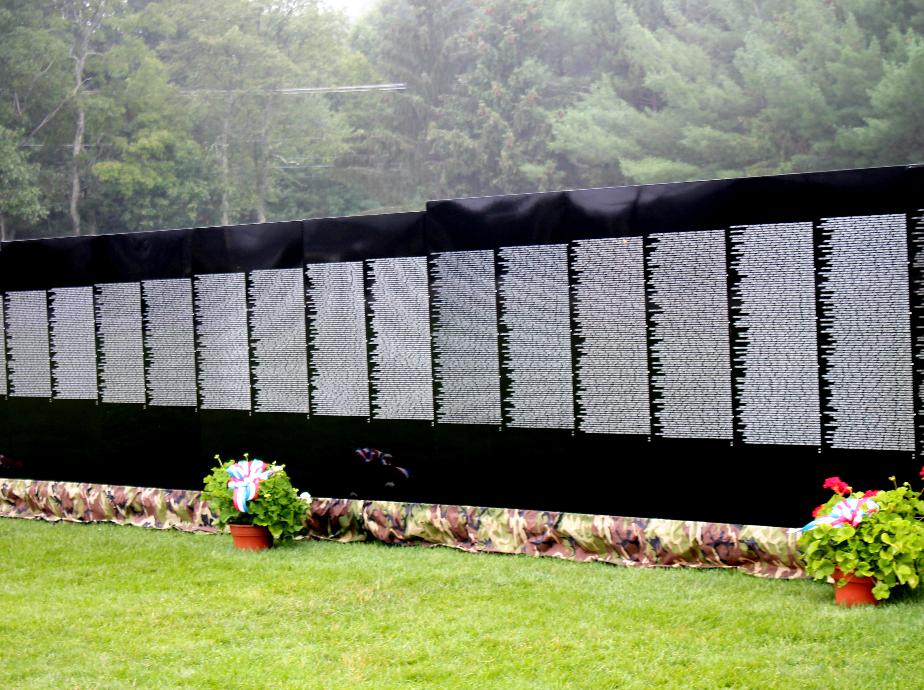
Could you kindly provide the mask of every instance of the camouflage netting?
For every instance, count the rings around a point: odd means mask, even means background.
[[[345,499],[313,499],[306,536],[345,542],[375,540],[391,544],[441,545],[472,551],[550,556],[581,561],[594,560],[629,566],[715,567],[736,568],[753,575],[777,578],[804,578],[795,537],[784,528],[670,520],[631,518],[544,511],[469,507]],[[83,522],[107,521],[148,527],[215,532],[214,518],[198,491],[187,491],[57,482],[0,479],[0,516]]]

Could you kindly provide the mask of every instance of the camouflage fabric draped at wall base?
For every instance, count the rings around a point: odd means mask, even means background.
[[[0,479],[0,517],[15,517],[76,522],[109,522],[163,529],[173,528],[185,531],[217,531],[213,525],[214,517],[198,491],[173,490],[96,484],[10,479]]]
[[[474,551],[551,556],[577,560],[596,560],[628,566],[732,567],[757,576],[791,579],[805,577],[799,558],[795,535],[789,533],[785,528],[606,516],[542,511],[334,499],[314,499],[309,521],[309,533],[315,537],[349,541],[372,539],[394,544],[436,544]]]
[[[343,541],[377,540],[391,544],[443,545],[465,550],[601,561],[627,566],[726,567],[765,577],[792,578],[804,577],[794,536],[784,528],[591,515],[542,511],[323,498],[313,499],[305,537]],[[214,517],[198,491],[187,491],[58,482],[0,479],[0,516],[83,522],[105,521],[149,527],[215,532]]]

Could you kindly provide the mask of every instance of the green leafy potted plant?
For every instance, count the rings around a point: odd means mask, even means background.
[[[888,598],[893,588],[900,586],[916,588],[924,575],[924,491],[915,491],[908,482],[898,485],[892,476],[893,490],[856,492],[837,476],[825,480],[824,487],[834,490],[832,497],[813,511],[813,520],[801,529],[799,544],[807,573],[818,580],[834,577],[836,600],[841,604],[872,603]],[[924,467],[920,474],[924,477]]]
[[[236,547],[243,549],[266,549],[276,540],[295,535],[303,529],[308,505],[307,494],[298,495],[282,465],[267,464],[260,460],[250,460],[246,452],[242,461],[230,460],[224,461],[216,454],[217,465],[204,480],[205,484],[203,496],[216,514],[218,526],[229,525]]]

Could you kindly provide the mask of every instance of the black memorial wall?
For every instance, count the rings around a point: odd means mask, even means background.
[[[296,484],[316,494],[769,524],[798,524],[823,495],[821,479],[835,473],[859,486],[883,486],[888,475],[913,478],[922,462],[924,264],[923,167],[887,168],[430,202],[426,212],[3,243],[0,253],[3,363],[0,379],[0,475],[198,489],[215,453],[228,457],[242,453],[286,463]],[[387,452],[410,476],[362,463],[354,450],[367,447]]]

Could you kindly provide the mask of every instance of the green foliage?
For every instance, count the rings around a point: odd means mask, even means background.
[[[581,166],[594,166],[601,152],[593,146],[595,130],[612,138],[606,151],[616,159],[629,182],[654,182],[696,178],[775,173],[840,166],[841,160],[833,142],[840,128],[859,125],[870,101],[866,93],[880,75],[882,60],[877,43],[864,34],[851,14],[813,2],[755,3],[746,7],[721,0],[692,3],[670,0],[656,4],[589,0],[587,12],[602,20],[604,4],[613,7],[613,43],[620,61],[611,61],[617,73],[603,72],[590,94],[571,107],[556,126],[553,146]]]
[[[267,527],[275,540],[296,535],[304,528],[306,514],[309,504],[298,495],[282,465],[270,465],[273,474],[261,483],[257,497],[247,503],[248,512],[244,513],[236,509],[233,502],[233,492],[228,485],[229,476],[227,469],[237,461],[232,459],[224,462],[216,455],[216,459],[219,463],[204,480],[205,484],[203,494],[211,509],[216,512],[219,525],[235,524],[254,525]],[[249,460],[248,454],[244,454],[244,459]]]
[[[891,490],[878,492],[873,498],[879,509],[864,517],[856,526],[820,524],[802,534],[799,541],[806,570],[813,578],[820,580],[833,576],[836,567],[843,573],[863,577],[873,577],[876,582],[873,592],[877,599],[888,598],[893,588],[900,586],[916,589],[924,575],[924,499],[907,482]],[[820,510],[819,515],[824,515],[845,498],[836,493]],[[853,498],[863,498],[863,492],[853,493]]]
[[[924,37],[908,32],[903,38],[901,49],[894,60],[886,63],[883,77],[870,91],[871,108],[864,120],[864,124],[839,133],[837,144],[843,151],[850,151],[861,164],[873,165],[899,161],[919,161],[924,150],[924,130],[915,111],[924,99]]]
[[[356,30],[353,43],[366,59],[369,81],[402,82],[408,87],[402,92],[380,94],[361,101],[343,101],[356,130],[351,153],[344,160],[353,174],[385,206],[420,207],[426,199],[443,197],[451,193],[439,168],[433,164],[433,143],[428,136],[452,111],[443,104],[457,86],[458,80],[470,67],[474,57],[471,50],[462,45],[471,25],[474,8],[470,0],[382,0],[376,9]]]
[[[27,222],[33,222],[43,219],[47,213],[42,192],[38,184],[38,166],[28,160],[18,147],[20,139],[16,134],[0,125],[0,191],[0,227],[5,228],[6,218],[12,218]]]
[[[552,188],[559,175],[548,155],[547,142],[551,135],[549,109],[559,104],[555,90],[556,77],[552,69],[540,59],[547,30],[542,11],[544,3],[533,0],[483,0],[477,4],[470,29],[459,37],[460,50],[474,58],[474,62],[460,77],[454,89],[443,99],[437,120],[427,133],[445,187],[455,196],[477,195],[533,191]]]
[[[303,170],[326,170],[345,151],[350,129],[345,117],[322,95],[283,95],[278,90],[296,87],[313,87],[355,83],[346,29],[334,14],[323,12],[312,0],[294,0],[287,3],[208,0],[193,3],[163,0],[174,9],[175,31],[159,44],[160,53],[169,66],[173,82],[184,91],[199,143],[208,152],[215,186],[216,222],[222,224],[278,218],[295,205],[299,211],[294,217],[325,215],[332,209],[317,204],[319,196],[289,183],[291,175]]]
[[[748,3],[718,0],[382,0],[354,26],[318,0],[138,0],[15,0],[0,7],[0,224],[7,238],[72,233],[78,226],[70,217],[72,186],[82,233],[417,209],[426,199],[921,162],[924,158],[924,138],[917,111],[924,96],[924,9],[909,0],[758,0]],[[403,91],[291,95],[280,89],[383,83],[405,83]]]
[[[210,190],[208,172],[203,160],[201,150],[195,142],[172,131],[159,129],[143,131],[112,160],[100,161],[91,167],[98,184],[95,206],[99,215],[98,223],[109,230],[119,232],[172,227],[187,227],[201,224]]]

